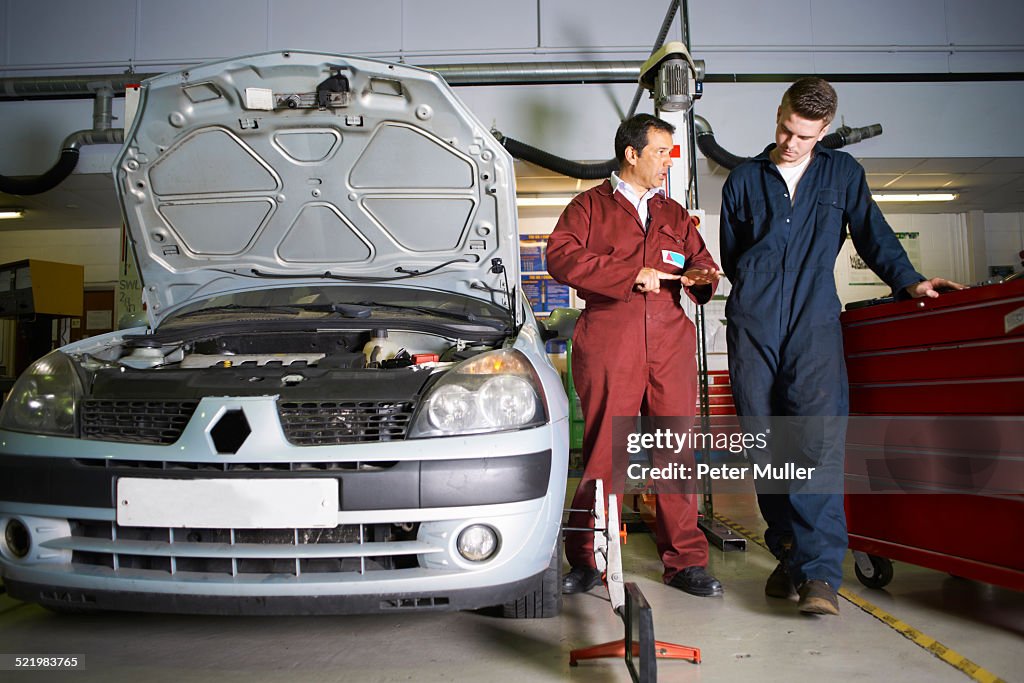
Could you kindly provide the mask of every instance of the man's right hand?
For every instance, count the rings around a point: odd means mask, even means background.
[[[656,293],[660,291],[660,280],[680,280],[680,275],[663,272],[653,268],[648,267],[644,267],[638,273],[635,280],[634,288],[641,292],[652,292]]]

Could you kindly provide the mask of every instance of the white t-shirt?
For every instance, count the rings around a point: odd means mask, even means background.
[[[797,186],[804,173],[808,167],[812,154],[808,154],[803,162],[795,166],[787,167],[776,166],[782,176],[788,187],[791,204],[794,203]]]

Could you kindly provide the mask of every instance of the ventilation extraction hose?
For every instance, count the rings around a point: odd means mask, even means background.
[[[103,144],[123,144],[124,130],[109,127],[112,121],[111,106],[113,91],[108,87],[97,89],[93,111],[93,129],[78,131],[70,135],[63,141],[60,155],[56,163],[48,170],[40,175],[24,178],[16,178],[0,175],[0,192],[24,196],[40,194],[51,190],[67,178],[74,170],[78,162],[82,145]]]
[[[700,116],[694,115],[694,124],[697,146],[705,156],[724,168],[731,170],[750,158],[737,156],[722,148],[716,141],[713,130],[707,120]],[[833,150],[882,134],[882,128],[881,124],[873,124],[865,127],[853,128],[844,125],[836,131],[825,136],[821,141],[822,145]]]
[[[0,192],[17,195],[34,195],[42,193],[54,188],[69,176],[76,166],[79,158],[79,149],[62,149],[59,159],[49,170],[40,175],[26,178],[16,178],[0,175]]]
[[[612,172],[617,172],[619,168],[618,162],[614,159],[604,162],[585,163],[568,160],[549,153],[512,138],[507,137],[495,130],[491,132],[513,157],[530,162],[549,170],[577,179],[588,180],[605,179],[609,177]]]

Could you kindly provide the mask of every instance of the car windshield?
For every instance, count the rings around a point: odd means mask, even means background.
[[[169,316],[160,328],[234,320],[259,320],[307,318],[320,319],[413,319],[436,318],[449,322],[462,323],[498,329],[507,329],[508,312],[500,306],[473,298],[440,291],[399,287],[325,285],[270,288],[232,293],[209,298],[183,307]]]

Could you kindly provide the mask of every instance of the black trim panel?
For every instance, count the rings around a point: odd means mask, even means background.
[[[30,583],[7,579],[5,583],[9,595],[15,599],[69,612],[120,611],[220,615],[276,615],[289,616],[323,614],[344,615],[357,614],[471,610],[500,605],[522,597],[532,590],[539,589],[544,571],[532,577],[504,585],[447,591],[361,595],[273,596],[219,596],[188,594],[172,594],[82,589]]]
[[[341,511],[430,508],[519,502],[543,497],[547,491],[551,466],[551,450],[504,457],[399,462],[388,469],[378,470],[334,472],[320,471],[186,471],[160,468],[156,461],[153,469],[85,466],[70,458],[0,456],[0,500],[25,503],[113,509],[117,477],[192,479],[252,478],[336,478],[341,488]]]

